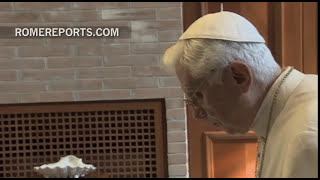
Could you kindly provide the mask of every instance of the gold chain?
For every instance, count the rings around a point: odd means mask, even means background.
[[[269,115],[269,120],[267,126],[267,131],[265,140],[262,143],[258,137],[258,141],[257,154],[256,171],[255,174],[257,178],[260,178],[261,176],[263,165],[265,152],[266,146],[267,141],[269,133],[269,129],[271,117],[272,115],[273,107],[275,103],[280,90],[280,88],[284,81],[288,76],[294,68],[292,67],[291,66],[289,71],[284,77],[279,84],[279,85],[276,90],[272,100],[271,109]],[[259,163],[260,156],[259,149],[259,148],[262,144],[261,161],[261,163]]]

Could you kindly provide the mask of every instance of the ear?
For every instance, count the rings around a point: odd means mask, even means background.
[[[243,93],[247,92],[252,84],[253,78],[251,70],[247,64],[243,62],[239,61],[236,61],[229,64],[226,69],[227,73],[227,77],[226,77],[233,87],[239,87],[236,89],[238,89]]]

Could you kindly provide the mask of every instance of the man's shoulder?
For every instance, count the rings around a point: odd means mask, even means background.
[[[302,132],[298,133],[289,140],[289,145],[291,145],[301,149],[317,149],[318,147],[318,135],[317,131],[310,131],[306,130],[304,131],[300,131]]]
[[[287,100],[284,107],[278,117],[275,124],[277,131],[281,134],[288,140],[287,138],[291,138],[297,136],[303,132],[307,131],[314,132],[318,133],[318,96],[317,87],[315,87],[314,77],[305,77],[292,93]]]
[[[286,144],[292,139],[296,137],[302,137],[305,132],[311,133],[318,133],[318,86],[318,79],[317,75],[309,75],[305,74],[299,83],[288,96],[281,111],[277,117],[273,126],[270,133],[273,134],[272,137],[280,141],[282,145]]]
[[[290,98],[287,103],[281,114],[281,118],[283,118],[282,122],[285,124],[283,126],[287,132],[291,134],[291,137],[299,134],[305,131],[316,132],[318,132],[318,100],[317,96],[312,93],[308,95],[301,93],[302,94],[297,93]]]
[[[286,147],[284,160],[285,164],[284,165],[285,167],[282,173],[284,177],[318,177],[318,136],[316,132],[310,131],[304,131],[289,139]]]
[[[289,115],[291,120],[292,119],[298,121],[302,123],[304,119],[306,123],[307,123],[311,121],[318,121],[318,76],[316,75],[307,74],[299,84],[293,91],[288,98],[284,108],[282,112]]]
[[[304,78],[302,80],[297,87],[294,92],[302,92],[317,93],[318,91],[318,75],[312,74],[305,74]]]

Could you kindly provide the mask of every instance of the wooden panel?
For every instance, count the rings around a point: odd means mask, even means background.
[[[318,14],[318,3],[316,2],[303,2],[303,71],[306,73],[318,74],[318,70],[317,68],[318,66],[318,18],[317,20]]]
[[[45,103],[6,105],[0,105],[0,177],[27,177],[36,176],[33,167],[58,161],[60,157],[72,154],[83,159],[84,163],[93,164],[97,169],[98,174],[104,173],[111,177],[132,177],[136,178],[141,177],[168,177],[167,162],[167,144],[165,116],[164,99],[157,99],[159,100],[113,101],[82,102],[60,103]]]
[[[247,133],[249,134],[235,136],[229,135],[224,132],[205,132],[204,135],[206,144],[204,145],[206,150],[205,157],[207,159],[206,164],[206,171],[207,177],[212,178],[251,178],[255,177],[256,154],[257,150],[257,140],[256,136],[252,133]]]
[[[183,26],[184,30],[185,30],[196,20],[202,16],[201,13],[201,6],[200,2],[183,2]]]
[[[281,18],[282,23],[281,28],[282,28],[280,34],[281,32],[282,37],[281,38],[282,48],[281,46],[282,52],[282,65],[283,67],[288,66],[292,66],[301,71],[303,71],[303,59],[302,48],[303,44],[302,35],[302,2],[282,2],[281,5]]]
[[[215,142],[212,148],[214,148],[213,161],[210,163],[213,163],[216,168],[214,170],[214,176],[208,178],[244,178],[246,177],[245,162],[246,164],[245,157],[245,144],[243,144],[247,142]]]
[[[246,143],[245,146],[246,151],[245,152],[245,156],[246,164],[245,162],[246,177],[255,177],[255,172],[257,157],[256,158],[257,152],[257,148],[258,144],[255,139],[255,142]]]
[[[281,28],[282,21],[281,20],[281,2],[270,2],[269,5],[269,16],[270,16],[269,20],[270,26],[269,25],[270,38],[269,38],[271,42],[270,43],[270,47],[269,47],[277,63],[281,66],[282,66],[282,44],[281,37],[282,39]]]

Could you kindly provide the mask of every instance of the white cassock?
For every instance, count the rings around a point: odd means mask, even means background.
[[[273,112],[270,119],[270,128],[264,154],[264,160],[260,177],[273,177],[277,178],[298,177],[318,177],[318,75],[306,75],[294,69],[285,79],[280,87],[280,91],[273,107]],[[289,70],[287,67],[284,72],[277,79],[267,94],[258,112],[253,124],[252,128],[262,139],[266,137],[267,131],[267,124],[269,120],[269,114],[271,110],[272,99],[279,84]],[[261,157],[262,147],[259,148],[260,156],[257,161],[261,161]]]

